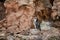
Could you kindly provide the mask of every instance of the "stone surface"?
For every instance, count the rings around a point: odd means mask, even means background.
[[[34,7],[30,5],[22,4],[21,6],[17,4],[21,4],[21,3],[18,3],[14,1],[11,2],[11,1],[5,3],[5,7],[6,7],[6,13],[7,13],[6,20],[7,21],[7,25],[6,25],[8,27],[7,30],[12,31],[12,32],[15,32],[15,33],[18,32],[19,30],[20,32],[24,30],[27,30],[28,29],[31,28],[31,25],[32,25],[33,14],[34,15],[35,10]],[[25,2],[25,1],[28,1],[26,0],[24,1],[24,0],[20,0],[20,2]],[[18,1],[18,0],[17,0]],[[33,4],[33,3],[32,3]],[[24,6],[25,5],[25,6]],[[11,30],[10,29],[11,29]],[[16,31],[16,32],[15,31]]]

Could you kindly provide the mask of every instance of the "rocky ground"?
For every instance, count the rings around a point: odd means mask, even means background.
[[[4,30],[0,30],[0,40],[60,40],[60,31],[59,30],[55,28],[51,28],[50,30],[45,30],[47,31],[43,30],[41,31],[37,29],[32,29],[24,31],[23,32],[14,34],[15,33],[8,33]]]

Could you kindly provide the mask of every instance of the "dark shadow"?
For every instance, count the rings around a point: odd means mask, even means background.
[[[0,2],[3,2],[4,4],[5,0],[0,0]]]
[[[5,0],[0,0],[0,21],[4,19],[5,17],[5,9],[4,4]]]
[[[0,40],[7,40],[2,38],[1,38]]]
[[[54,0],[50,0],[51,5],[53,6],[53,4]]]

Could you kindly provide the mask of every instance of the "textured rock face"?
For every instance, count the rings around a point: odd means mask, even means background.
[[[39,22],[41,22],[43,20],[48,20],[51,13],[48,12],[51,10],[47,9],[51,7],[51,4],[50,4],[49,0],[43,1],[44,0],[40,1],[42,0],[35,1],[37,0],[12,0],[14,1],[10,0],[6,0],[4,4],[4,5],[6,9],[6,17],[3,22],[5,22],[1,24],[4,24],[0,26],[2,27],[3,26],[8,30],[11,32],[16,32],[14,33],[19,32],[20,32],[24,30],[30,29],[31,28],[33,24],[32,23],[34,15],[36,17],[37,17]],[[53,19],[55,19],[55,15],[56,16],[58,12],[54,9],[54,5],[52,8],[52,10],[53,12],[51,16],[52,16]],[[60,2],[56,3],[57,4],[60,4],[58,3]],[[45,2],[47,1],[48,1],[49,2]],[[54,2],[55,2],[55,1],[54,0]],[[44,3],[45,3],[45,4],[44,5]],[[49,4],[49,5],[48,6],[48,4]],[[55,5],[54,3],[53,6],[54,4]]]
[[[48,6],[47,4],[50,4],[49,6],[51,6],[50,2],[48,0],[45,1],[45,2],[43,0],[42,1],[40,0],[37,1],[37,0],[14,0],[12,1],[12,0],[7,0],[5,2],[4,5],[6,7],[6,18],[5,18],[5,21],[6,21],[5,24],[3,23],[7,30],[9,30],[9,32],[15,32],[16,33],[16,32],[20,32],[24,30],[30,29],[31,27],[33,28],[32,26],[33,26],[32,20],[33,21],[33,17],[37,17],[38,18],[38,22],[41,22],[42,20],[48,20],[50,15],[49,15],[49,9],[48,9],[49,7],[45,7]],[[46,1],[48,1],[47,3],[46,3]],[[45,5],[44,3],[46,3]],[[46,6],[45,6],[46,5]]]
[[[60,0],[54,0],[53,3],[51,16],[54,21],[55,19],[55,22],[53,23],[56,27],[60,28]]]
[[[60,16],[60,0],[55,0],[53,1],[53,5],[52,9],[53,13],[51,13],[56,15],[53,15],[55,17],[57,15]],[[59,19],[58,17],[57,19]],[[57,12],[57,10],[58,10],[58,11]]]
[[[31,28],[31,25],[32,25],[32,20],[35,10],[34,7],[30,5],[22,4],[21,5],[18,5],[19,3],[16,2],[14,1],[11,1],[11,2],[5,3],[5,7],[6,7],[6,14],[8,15],[6,16],[6,21],[7,21],[6,27],[7,26],[7,30],[9,30],[10,32],[19,32],[24,30],[26,30],[28,29]],[[26,2],[24,0],[21,0],[22,2]],[[27,0],[26,0],[27,1]]]

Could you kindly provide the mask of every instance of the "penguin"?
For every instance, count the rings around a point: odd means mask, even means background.
[[[40,22],[39,22],[37,17],[36,16],[33,20],[33,22],[35,29],[37,29],[41,30],[40,27]]]

